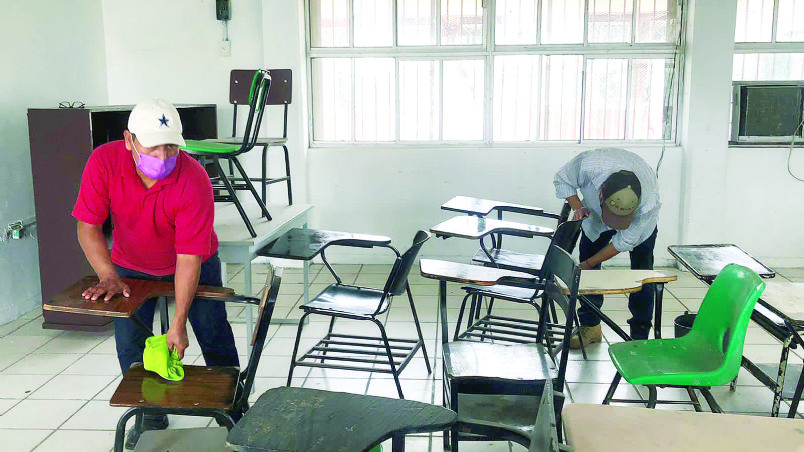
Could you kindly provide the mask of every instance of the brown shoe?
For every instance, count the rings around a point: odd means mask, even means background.
[[[598,343],[602,341],[602,330],[600,324],[593,326],[580,326],[580,335],[582,335],[584,347],[594,343]],[[570,349],[580,349],[581,343],[577,334],[576,334],[571,337],[570,344]]]

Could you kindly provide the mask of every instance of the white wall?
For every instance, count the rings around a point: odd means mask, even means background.
[[[82,101],[88,104],[103,104],[107,103],[103,24],[101,10],[101,0],[86,0],[67,2],[29,2],[1,0],[2,12],[0,16],[0,60],[4,66],[0,78],[0,234],[4,233],[7,223],[34,216],[34,201],[31,176],[27,118],[27,107],[56,107],[60,101]],[[37,245],[34,239],[0,242],[0,325],[12,320],[22,314],[41,305]]]
[[[105,33],[109,102],[113,104],[134,104],[149,97],[161,97],[174,103],[214,103],[218,105],[218,131],[220,136],[230,136],[232,111],[229,101],[229,74],[231,69],[247,69],[261,67],[263,62],[261,7],[263,2],[257,0],[241,0],[232,3],[232,19],[228,26],[228,34],[231,45],[231,56],[221,56],[218,52],[218,44],[223,38],[223,24],[215,18],[215,0],[137,0],[103,0],[103,18]]]

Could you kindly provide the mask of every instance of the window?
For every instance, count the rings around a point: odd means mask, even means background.
[[[735,36],[735,50],[733,72],[733,81],[804,81],[804,26],[804,0],[738,0]]]
[[[310,68],[312,139],[314,143],[474,143],[579,142],[605,140],[669,140],[674,138],[678,46],[679,0],[307,0],[307,54]]]

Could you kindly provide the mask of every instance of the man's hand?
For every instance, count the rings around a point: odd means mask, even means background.
[[[128,285],[122,281],[117,275],[107,278],[103,278],[95,285],[83,291],[82,295],[84,299],[90,299],[94,301],[98,299],[105,294],[103,301],[108,301],[116,294],[121,293],[126,297],[130,297],[130,289]]]
[[[587,208],[583,207],[582,208],[575,210],[572,218],[571,221],[576,221],[581,220],[589,216],[590,212]]]
[[[579,266],[581,270],[591,270],[593,267],[585,260],[586,261],[582,261]]]
[[[189,344],[185,322],[181,322],[179,323],[173,322],[166,335],[168,349],[171,351],[176,350],[179,359],[183,359],[185,350]]]

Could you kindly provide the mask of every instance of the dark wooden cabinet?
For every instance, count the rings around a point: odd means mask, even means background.
[[[132,106],[102,106],[98,107],[54,109],[28,109],[28,121],[35,208],[38,234],[39,260],[42,300],[46,301],[83,277],[94,274],[77,241],[76,220],[70,215],[76,200],[85,163],[95,147],[122,138]],[[216,106],[212,104],[199,105],[176,105],[182,120],[185,138],[192,139],[217,138]],[[108,318],[43,311],[43,328],[81,330],[100,330],[111,322]]]

